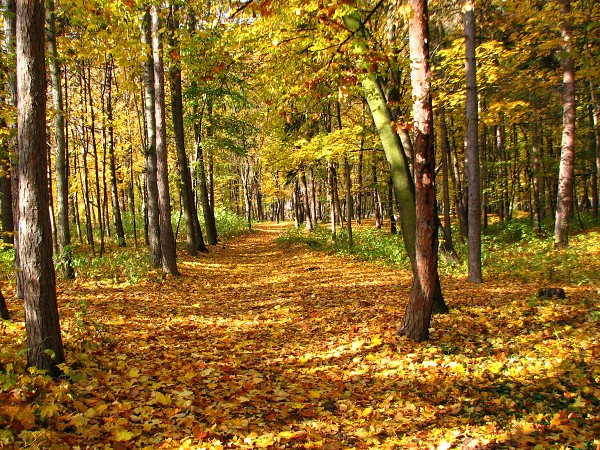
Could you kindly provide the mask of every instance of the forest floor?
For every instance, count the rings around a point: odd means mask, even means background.
[[[23,374],[22,362],[10,361],[23,346],[22,308],[14,299],[8,302],[15,321],[0,323],[0,362],[5,366],[4,387],[0,386],[0,448],[249,448],[363,449],[378,448],[485,449],[508,448],[571,448],[594,449],[600,444],[600,317],[598,281],[583,286],[566,285],[567,299],[536,299],[538,284],[494,279],[475,286],[460,278],[443,277],[442,286],[452,312],[433,318],[431,342],[417,343],[395,336],[410,292],[411,273],[312,250],[303,245],[282,246],[275,241],[282,227],[260,224],[255,232],[228,241],[197,258],[179,257],[180,277],[163,277],[154,273],[134,285],[116,284],[103,280],[59,283],[59,299],[69,378],[56,381],[33,373]]]

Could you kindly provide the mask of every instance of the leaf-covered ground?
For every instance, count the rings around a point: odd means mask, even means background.
[[[70,379],[53,381],[34,373],[23,373],[24,334],[21,308],[15,300],[8,302],[16,321],[0,324],[0,362],[5,366],[0,389],[0,448],[67,448],[305,448],[309,449],[426,448],[440,449],[553,448],[596,449],[600,436],[600,317],[597,280],[582,286],[566,285],[567,299],[538,300],[535,296],[539,285],[496,279],[475,287],[461,278],[443,278],[443,288],[452,312],[433,319],[432,341],[419,344],[395,336],[409,294],[411,274],[307,249],[301,245],[284,247],[275,243],[279,228],[263,226],[257,232],[235,239],[194,260],[181,256],[179,279],[152,275],[136,285],[117,285],[102,281],[61,283],[59,297]]]

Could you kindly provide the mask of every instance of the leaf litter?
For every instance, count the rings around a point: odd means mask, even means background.
[[[0,388],[0,448],[196,448],[200,449],[251,448],[361,449],[376,448],[482,449],[503,448],[595,448],[600,442],[600,318],[597,286],[570,286],[568,299],[535,300],[538,285],[495,279],[476,286],[454,277],[441,280],[451,313],[433,318],[431,342],[417,344],[395,335],[409,295],[412,274],[348,258],[274,243],[279,227],[262,225],[259,231],[235,239],[196,259],[180,256],[181,277],[167,278],[152,274],[136,285],[121,285],[100,281],[79,281],[59,284],[60,311],[67,354],[66,379],[55,381],[22,367],[25,334],[21,316],[0,328],[1,360],[5,370]]]

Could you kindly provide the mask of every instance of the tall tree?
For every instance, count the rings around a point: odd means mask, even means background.
[[[473,1],[468,0],[464,2],[463,14],[466,48],[465,66],[466,74],[466,113],[467,127],[465,141],[468,175],[468,240],[469,244],[468,271],[468,282],[482,283],[481,252],[481,184],[478,142],[478,103],[476,73],[476,64],[475,51],[476,47],[475,36],[475,17]]]
[[[126,243],[119,199],[118,185],[115,154],[115,140],[114,123],[113,100],[112,90],[114,66],[113,58],[109,55],[106,65],[106,113],[108,125],[108,139],[109,161],[110,179],[112,199],[113,222],[117,239],[117,245],[124,247]]]
[[[157,268],[162,266],[159,213],[159,198],[157,180],[156,130],[155,107],[154,69],[152,47],[152,41],[151,20],[149,7],[145,7],[141,33],[142,41],[146,53],[143,65],[144,103],[144,114],[147,136],[145,150],[145,169],[147,216],[148,241],[151,266]]]
[[[183,107],[183,102],[180,57],[172,58],[169,72],[171,96],[172,117],[180,178],[182,205],[183,212],[186,222],[186,233],[187,253],[191,256],[196,256],[198,250],[194,222],[194,215],[197,214],[193,200],[193,196],[190,171],[185,146],[185,137]],[[178,15],[179,5],[171,5],[171,10],[168,23],[170,34],[169,44],[171,54],[179,55],[179,45],[176,34],[179,27]]]
[[[415,132],[414,153],[416,208],[416,250],[414,277],[409,301],[404,319],[398,333],[417,341],[429,339],[429,327],[437,278],[438,236],[437,238],[438,221],[436,206],[435,179],[435,159],[433,125],[433,116],[430,91],[431,77],[429,62],[429,52],[428,13],[426,0],[408,0],[411,9],[409,23],[409,37],[414,125]]]
[[[58,244],[58,253],[57,258],[60,263],[62,275],[68,279],[73,279],[75,275],[72,259],[71,239],[69,223],[68,200],[69,196],[68,181],[68,159],[66,143],[65,113],[63,99],[61,77],[61,66],[58,59],[55,22],[55,5],[54,0],[47,0],[47,32],[48,40],[50,81],[52,90],[54,123],[56,195],[56,204]]]
[[[61,337],[56,294],[55,273],[52,255],[52,240],[49,214],[46,139],[46,84],[44,38],[45,9],[43,0],[17,1],[17,25],[16,34],[18,118],[19,215],[20,257],[23,279],[25,322],[27,334],[28,360],[27,364],[55,375],[59,372],[58,365],[64,362],[64,351]]]
[[[171,222],[171,209],[168,174],[168,156],[166,132],[164,73],[162,38],[160,11],[159,5],[153,5],[151,9],[152,27],[152,49],[154,68],[156,144],[157,168],[157,179],[159,207],[160,239],[163,272],[174,275],[178,275],[176,260],[176,246],[174,234]]]
[[[563,57],[563,127],[559,176],[555,223],[554,242],[557,247],[566,248],[568,244],[569,224],[573,203],[574,159],[575,131],[575,68],[571,52],[572,48],[571,39],[572,41],[571,7],[570,0],[558,0],[561,6],[563,17],[561,24],[561,30]]]
[[[399,208],[400,223],[405,247],[414,271],[416,270],[416,229],[417,223],[415,201],[415,187],[413,178],[409,167],[408,158],[403,150],[400,138],[393,128],[391,114],[378,78],[371,70],[372,65],[364,60],[360,63],[365,71],[361,84],[364,90],[374,123],[378,131],[382,146],[390,167],[390,171]],[[365,40],[363,25],[355,14],[343,16],[346,28],[355,34],[355,52],[363,58],[368,50]],[[443,297],[438,276],[433,305],[433,312],[438,313],[448,312],[448,308]]]
[[[17,120],[13,120],[8,126],[10,135],[9,138],[8,150],[10,161],[10,189],[7,185],[3,190],[6,202],[12,202],[12,218],[2,216],[3,225],[7,231],[18,231],[18,216],[19,212],[18,199],[18,161],[17,138]],[[4,49],[9,58],[11,65],[16,64],[15,58],[16,26],[16,4],[15,0],[4,0],[3,3],[5,13],[4,22]],[[18,298],[23,298],[23,277],[20,269],[19,250],[19,238],[18,233],[13,236],[13,242],[15,253],[15,296]],[[17,101],[17,93],[16,70],[8,72],[8,76],[6,90],[6,103],[12,107],[16,107]],[[4,206],[8,209],[8,203]],[[10,213],[6,210],[6,214]]]

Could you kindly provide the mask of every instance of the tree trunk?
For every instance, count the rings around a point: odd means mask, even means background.
[[[299,173],[299,180],[302,190],[302,199],[304,210],[305,219],[305,223],[306,229],[310,231],[314,228],[310,206],[308,188],[304,169],[301,169]]]
[[[444,215],[443,238],[441,249],[442,254],[447,261],[458,262],[458,258],[455,250],[453,246],[452,236],[450,210],[451,208],[449,186],[449,171],[448,162],[450,157],[450,153],[445,114],[445,108],[441,105],[440,110],[441,150],[443,208]]]
[[[593,146],[592,174],[592,213],[594,218],[598,218],[599,189],[600,167],[600,105],[596,93],[594,84],[591,77],[589,79],[589,83],[591,95],[591,119],[594,139],[592,144]]]
[[[563,63],[563,128],[559,174],[559,180],[556,209],[554,241],[556,248],[566,248],[568,244],[569,224],[573,206],[574,158],[575,130],[575,72],[574,63],[571,53],[571,47],[572,33],[570,0],[559,0],[564,17],[561,26],[561,35],[563,39],[563,50],[565,55]]]
[[[363,215],[363,202],[364,194],[363,177],[362,173],[363,169],[364,149],[363,143],[365,138],[361,137],[361,144],[358,157],[357,178],[357,183],[356,181],[357,189],[357,196],[356,219],[358,224],[361,224],[362,219]]]
[[[541,222],[540,184],[539,180],[540,168],[540,147],[538,125],[536,121],[532,126],[532,172],[533,196],[533,226],[534,230],[538,235],[542,233]]]
[[[94,159],[95,186],[96,196],[96,208],[98,216],[99,236],[100,240],[99,247],[99,256],[102,257],[104,253],[104,236],[103,215],[102,200],[100,186],[100,177],[96,134],[95,119],[95,111],[91,86],[91,62],[87,67],[87,78],[84,77],[87,87],[87,92],[89,101],[90,113],[90,131],[93,155]],[[85,66],[82,71],[85,75]]]
[[[115,144],[113,119],[112,96],[112,78],[114,64],[111,56],[107,64],[107,101],[106,108],[108,123],[109,167],[110,167],[112,199],[113,219],[118,246],[125,247],[126,245],[125,235],[119,202],[118,185],[115,156]]]
[[[145,12],[142,24],[142,43],[146,45],[147,51],[143,65],[144,99],[144,110],[145,124],[147,131],[147,141],[145,151],[145,166],[147,226],[147,232],[151,266],[155,268],[161,267],[162,263],[161,243],[160,239],[161,233],[159,215],[159,198],[157,180],[156,128],[155,107],[154,66],[152,52],[151,22],[149,8],[145,6]]]
[[[380,84],[375,74],[369,71],[370,64],[365,67],[367,71],[362,81],[362,85],[365,92],[374,122],[378,131],[385,154],[389,164],[399,208],[400,222],[405,247],[414,271],[416,266],[415,261],[416,226],[415,185],[409,169],[407,157],[402,148],[399,136],[393,131],[390,113]],[[358,38],[355,42],[357,54],[364,54],[367,50],[364,34],[361,30],[359,20],[352,16],[344,16],[346,27],[351,31],[355,32]],[[449,310],[444,300],[438,278],[436,285],[433,307],[433,312],[443,313]]]
[[[467,128],[465,141],[468,170],[468,225],[469,229],[468,236],[469,247],[468,264],[468,281],[474,283],[482,283],[481,252],[481,185],[478,140],[478,106],[476,77],[475,42],[475,19],[473,2],[469,0],[464,3],[464,25],[466,45],[465,67],[466,71],[466,110]]]
[[[198,120],[196,134],[196,162],[198,171],[197,176],[199,183],[200,194],[205,225],[208,243],[215,246],[218,242],[218,236],[214,212],[214,208],[210,200],[209,185],[207,179],[207,175],[204,151],[201,140],[202,136],[200,132],[200,123]],[[209,122],[207,129],[207,137],[212,138],[213,134],[213,130],[211,122],[212,120],[213,105],[211,100],[207,100],[207,110]]]
[[[329,159],[327,165],[328,187],[328,199],[330,207],[330,225],[332,242],[335,243],[337,238],[336,227],[337,223],[336,220],[335,197],[334,190],[335,192],[335,184],[333,161]]]
[[[176,259],[176,244],[171,221],[171,206],[168,175],[168,153],[166,132],[164,78],[164,68],[162,51],[160,9],[158,5],[153,5],[151,9],[152,29],[152,44],[154,72],[155,108],[156,137],[157,179],[159,210],[160,240],[163,272],[173,275],[178,275]]]
[[[185,137],[183,107],[182,84],[181,77],[182,73],[179,61],[179,56],[172,58],[171,66],[169,72],[171,95],[172,118],[177,152],[177,156],[180,178],[180,189],[183,207],[183,212],[186,222],[186,246],[188,255],[193,256],[197,256],[198,249],[194,221],[194,217],[197,213],[194,202],[193,195],[191,177],[185,146]],[[176,35],[179,26],[179,22],[177,16],[179,9],[179,5],[171,5],[170,19],[168,23],[169,27],[170,37],[169,41],[171,54],[175,55],[179,55],[179,45]]]
[[[87,160],[87,156],[89,152],[89,140],[87,128],[84,128],[82,138],[82,151],[81,149],[82,163],[79,172],[80,182],[83,187],[84,200],[84,207],[86,222],[86,238],[88,243],[91,247],[92,255],[95,256],[95,248],[91,210],[91,205],[89,189],[89,174]],[[87,123],[87,83],[85,83],[85,75],[84,68],[82,65],[80,75],[80,81],[82,92],[81,98],[82,106],[82,123]]]
[[[436,211],[435,176],[435,157],[433,127],[433,116],[431,103],[429,58],[427,0],[409,0],[408,4],[414,9],[409,21],[409,32],[412,96],[414,100],[413,109],[415,128],[415,160],[416,224],[416,251],[414,279],[405,317],[398,333],[418,342],[429,339],[429,327],[432,311],[432,307],[437,277],[437,258],[438,242],[437,235],[438,219]]]
[[[72,259],[71,238],[70,234],[68,204],[69,195],[68,190],[68,158],[66,146],[65,123],[65,111],[63,103],[61,76],[61,69],[58,59],[55,26],[55,9],[54,0],[48,0],[47,23],[47,30],[49,54],[49,67],[53,101],[54,117],[56,196],[58,247],[58,253],[57,258],[60,263],[62,275],[68,279],[73,279],[75,275]]]
[[[396,220],[394,214],[394,200],[393,181],[390,175],[388,178],[388,205],[387,203],[388,210],[388,214],[390,221],[390,234],[397,234]]]
[[[378,183],[377,168],[377,164],[375,160],[372,165],[372,170],[373,186],[372,193],[374,209],[375,219],[375,225],[376,229],[381,229],[382,225],[382,220],[380,212],[381,210],[379,202]]]
[[[46,144],[46,83],[44,41],[44,22],[45,18],[44,1],[38,0],[28,2],[20,1],[17,5],[16,53],[17,57],[18,114],[19,200],[19,216],[20,256],[23,278],[25,321],[27,334],[28,366],[48,371],[52,376],[57,376],[61,370],[57,366],[65,361],[58,314],[49,213]]]
[[[9,137],[8,144],[8,151],[10,163],[10,198],[9,195],[9,189],[7,186],[3,189],[5,201],[11,202],[12,214],[12,218],[6,217],[1,218],[6,226],[6,230],[14,234],[12,240],[14,247],[15,258],[14,262],[15,274],[15,297],[23,299],[23,277],[20,269],[19,250],[19,240],[17,231],[19,218],[19,201],[18,194],[19,190],[18,169],[17,126],[16,120],[8,124]],[[17,94],[15,48],[16,36],[16,4],[15,0],[3,0],[5,14],[4,21],[4,52],[8,55],[9,67],[14,69],[7,72],[6,96],[6,102],[9,107],[17,108]],[[8,203],[5,209],[9,209]],[[12,227],[8,228],[12,223]]]

